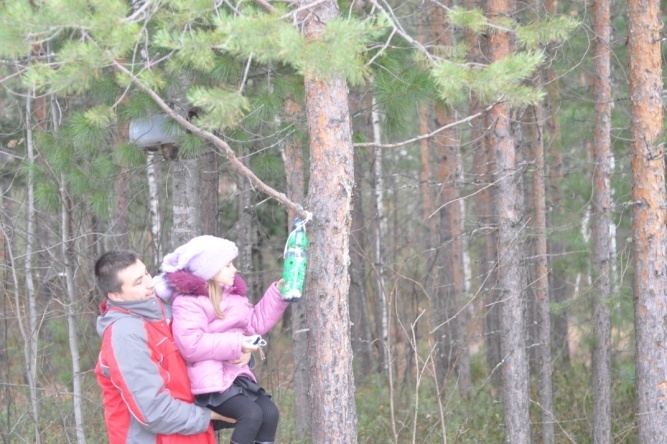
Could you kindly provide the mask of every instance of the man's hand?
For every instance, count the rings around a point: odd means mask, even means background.
[[[211,420],[217,420],[224,421],[230,423],[237,423],[236,419],[231,418],[224,416],[221,415],[213,411],[211,411]]]
[[[229,361],[229,363],[237,366],[242,367],[248,364],[249,363],[252,356],[252,352],[244,352],[239,359],[231,361]]]

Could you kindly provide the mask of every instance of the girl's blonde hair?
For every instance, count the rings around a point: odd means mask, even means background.
[[[209,297],[213,306],[216,316],[221,319],[224,319],[225,315],[220,306],[220,302],[222,301],[223,293],[221,286],[216,282],[212,279],[207,282],[207,284]]]

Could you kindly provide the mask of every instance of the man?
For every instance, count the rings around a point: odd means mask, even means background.
[[[216,443],[210,420],[231,420],[207,409],[194,404],[186,371],[185,363],[174,344],[170,326],[171,308],[155,296],[153,279],[142,262],[133,251],[111,251],[102,255],[95,264],[95,278],[98,286],[106,298],[101,307],[101,313],[97,322],[97,330],[102,340],[101,350],[95,371],[98,383],[102,389],[109,444],[158,444],[169,443],[212,444]]]

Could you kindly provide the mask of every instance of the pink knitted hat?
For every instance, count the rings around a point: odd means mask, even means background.
[[[232,241],[208,235],[193,238],[185,244],[179,247],[172,253],[165,256],[162,263],[162,273],[168,273],[184,270],[207,281],[214,277],[221,269],[238,256],[238,248]]]

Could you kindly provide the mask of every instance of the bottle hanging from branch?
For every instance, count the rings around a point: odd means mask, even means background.
[[[283,300],[292,302],[300,299],[302,295],[304,286],[306,270],[307,258],[306,250],[308,245],[308,240],[305,227],[305,222],[298,218],[295,221],[294,228],[289,235],[285,246],[283,272],[282,278],[283,282],[280,292]]]

